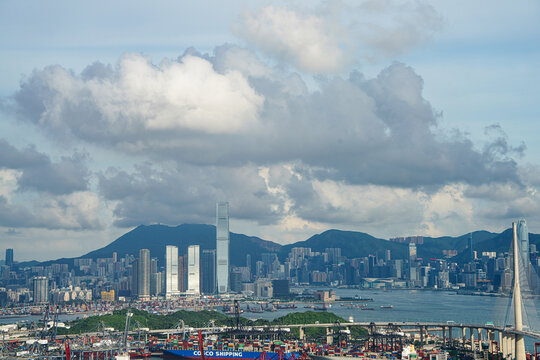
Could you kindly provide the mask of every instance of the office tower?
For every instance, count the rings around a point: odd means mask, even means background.
[[[12,248],[8,248],[7,250],[6,248],[5,261],[5,265],[7,266],[11,266],[13,265],[14,255],[13,250]]]
[[[470,261],[474,261],[475,259],[473,248],[473,237],[471,232],[469,235],[468,241],[469,257]]]
[[[409,244],[409,263],[411,263],[415,261],[417,257],[417,253],[416,244],[412,242],[410,243]]]
[[[150,264],[150,272],[151,274],[159,272],[158,271],[158,262],[157,258],[152,258]]]
[[[43,276],[33,277],[33,289],[34,303],[38,304],[43,303],[47,303],[48,301],[48,278]]]
[[[241,293],[242,291],[242,276],[241,272],[236,269],[231,270],[230,279],[230,289],[232,292]]]
[[[391,250],[386,250],[385,255],[385,261],[387,262],[391,261]]]
[[[377,260],[376,255],[369,255],[368,258],[369,271],[368,272],[369,276],[373,277],[375,272],[375,268],[377,264]]]
[[[217,260],[216,273],[218,292],[221,294],[229,292],[229,206],[228,202],[217,202],[216,221],[216,256]]]
[[[188,288],[187,292],[191,294],[200,294],[200,249],[199,245],[192,245],[188,247]]]
[[[166,248],[166,254],[165,258],[166,268],[166,298],[169,299],[173,297],[177,297],[179,294],[179,284],[178,251],[178,247],[167,245]]]
[[[115,264],[117,261],[117,252],[113,252],[112,256],[112,260]]]
[[[139,251],[138,270],[138,292],[139,298],[149,298],[150,294],[150,251],[147,249],[142,249]]]
[[[518,240],[519,252],[521,256],[521,261],[523,265],[524,273],[528,275],[529,271],[529,243],[528,228],[524,219],[520,219],[517,223],[517,236]]]
[[[201,263],[202,267],[202,292],[205,294],[214,294],[216,291],[216,250],[203,250],[202,253]]]

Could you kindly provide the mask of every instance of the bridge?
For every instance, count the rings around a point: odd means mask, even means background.
[[[427,322],[348,322],[338,323],[292,324],[287,325],[257,326],[244,328],[244,332],[250,332],[257,334],[263,332],[285,332],[289,329],[296,328],[302,330],[309,328],[318,328],[333,329],[337,328],[348,329],[354,326],[368,328],[375,326],[377,329],[394,328],[398,327],[400,331],[407,332],[412,332],[425,333],[429,330],[446,332],[447,329],[450,336],[453,328],[464,329],[473,329],[478,332],[496,332],[508,335],[518,335],[540,340],[540,332],[522,330],[518,330],[508,327],[504,327],[487,324],[437,323]],[[201,331],[207,334],[234,331],[235,327],[200,327],[202,328],[169,329],[161,329],[149,330],[148,333],[153,334],[170,334],[191,333]]]

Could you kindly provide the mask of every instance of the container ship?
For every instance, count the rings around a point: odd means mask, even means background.
[[[204,350],[204,357],[203,357],[200,350],[185,350],[163,349],[163,358],[170,358],[190,360],[199,360],[203,359],[208,360],[224,360],[237,359],[260,360],[290,360],[299,359],[299,353],[268,352],[238,351],[216,350]]]
[[[173,341],[172,345],[162,350],[164,358],[169,358],[189,360],[225,360],[236,359],[259,360],[299,360],[306,357],[302,357],[299,352],[287,351],[286,345],[280,342],[265,340],[253,342],[251,351],[244,349],[244,343],[229,343],[226,341],[207,341],[205,346],[200,330],[198,336],[198,345],[196,341]]]

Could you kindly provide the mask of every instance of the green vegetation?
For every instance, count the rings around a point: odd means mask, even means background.
[[[166,315],[161,315],[151,314],[145,311],[131,310],[133,314],[131,321],[130,331],[136,329],[138,323],[143,327],[151,329],[167,329],[175,327],[182,319],[187,327],[203,327],[208,325],[211,320],[218,326],[234,326],[235,322],[234,318],[215,311],[178,311],[172,314]],[[277,318],[271,321],[261,319],[254,321],[249,320],[245,318],[240,318],[241,325],[250,326],[262,326],[304,324],[327,323],[345,323],[344,319],[332,313],[326,312],[316,312],[309,311],[301,313],[290,313],[282,317]],[[105,327],[110,327],[120,331],[124,329],[127,309],[115,311],[111,315],[95,316],[77,320],[70,322],[71,329],[58,328],[58,334],[77,334],[87,332],[94,332],[98,330],[101,320]],[[325,336],[325,330],[322,328],[307,328],[305,333],[308,338],[320,338]],[[365,335],[365,329],[355,327],[351,327],[351,333],[356,337]],[[299,329],[293,329],[289,335],[299,337]]]
[[[284,316],[277,318],[272,321],[272,324],[313,324],[317,322],[322,323],[342,323],[346,322],[344,319],[330,312],[319,312],[308,311],[300,313],[290,313]]]
[[[197,312],[191,311],[178,311],[172,314],[166,315],[159,315],[137,310],[131,310],[133,314],[131,321],[130,331],[137,328],[137,322],[141,324],[141,327],[146,327],[150,329],[167,329],[175,327],[183,319],[185,326],[196,327],[205,327],[212,319],[218,325],[231,325],[231,318],[221,313],[214,311],[201,311]],[[114,311],[112,315],[94,316],[70,322],[71,329],[58,328],[58,334],[76,334],[84,332],[93,332],[98,330],[100,320],[104,323],[105,327],[111,327],[117,330],[124,330],[127,309],[118,311]]]
[[[274,319],[271,323],[272,325],[315,324],[315,323],[328,324],[333,323],[337,325],[346,323],[346,320],[330,312],[318,312],[308,311],[301,313],[290,313],[282,317]],[[323,328],[305,328],[305,336],[311,339],[320,339],[326,337],[326,330]],[[367,330],[357,326],[350,326],[351,335],[355,338],[358,338],[367,335]],[[294,337],[299,337],[299,329],[291,329],[291,335]],[[342,328],[336,326],[333,330],[336,335]]]

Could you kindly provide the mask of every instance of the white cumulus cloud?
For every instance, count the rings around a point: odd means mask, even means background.
[[[159,132],[181,129],[211,133],[225,133],[238,132],[256,121],[258,112],[265,99],[255,92],[241,73],[237,71],[217,73],[210,62],[200,57],[186,55],[178,61],[165,61],[159,66],[153,65],[148,58],[138,54],[126,54],[120,60],[115,70],[100,64],[94,64],[78,76],[59,66],[50,66],[33,74],[32,79],[17,96],[19,102],[34,99],[38,90],[43,101],[37,106],[41,113],[33,120],[56,131],[65,131],[63,124],[66,118],[72,118],[71,132],[97,138],[108,138],[112,136],[132,136],[146,131]]]
[[[291,63],[301,70],[318,73],[324,73],[337,70],[343,65],[344,56],[333,30],[323,18],[312,14],[301,14],[292,10],[272,6],[268,6],[256,12],[248,12],[243,15],[242,23],[235,27],[235,32],[249,43],[256,46],[266,53],[277,57],[281,60]]]

